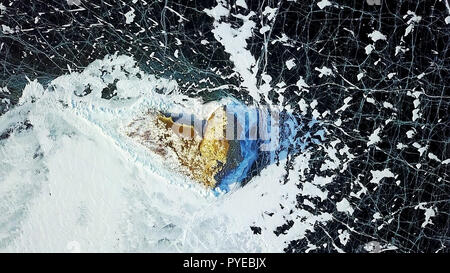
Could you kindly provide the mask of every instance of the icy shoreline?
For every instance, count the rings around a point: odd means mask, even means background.
[[[263,220],[263,211],[276,211],[279,204],[279,194],[294,192],[297,188],[295,181],[282,186],[278,182],[285,172],[283,166],[270,166],[262,172],[270,173],[275,179],[267,179],[267,175],[256,176],[254,183],[228,196],[215,197],[211,192],[186,178],[169,172],[149,153],[121,136],[119,129],[138,113],[151,106],[160,110],[177,109],[177,102],[196,104],[201,102],[177,94],[173,102],[168,102],[161,93],[153,92],[155,88],[173,88],[169,81],[156,80],[145,74],[140,81],[129,75],[140,73],[130,57],[118,56],[95,62],[81,73],[73,73],[55,79],[46,91],[36,80],[27,85],[17,107],[0,117],[1,130],[22,120],[28,120],[33,126],[28,130],[17,131],[1,142],[0,151],[3,157],[0,167],[0,194],[4,200],[0,205],[5,212],[0,218],[0,222],[10,227],[1,231],[0,249],[7,252],[38,251],[70,252],[74,244],[82,251],[202,251],[235,252],[282,251],[285,245],[270,229],[261,236],[255,236],[248,226]],[[117,100],[101,100],[101,91],[107,83],[117,81]],[[88,83],[92,90],[90,94],[83,96],[76,92],[83,89]],[[104,84],[99,80],[100,68],[109,71],[103,76]],[[265,198],[261,198],[261,192],[273,192]],[[22,197],[22,192],[30,192]],[[291,205],[296,203],[292,198]]]

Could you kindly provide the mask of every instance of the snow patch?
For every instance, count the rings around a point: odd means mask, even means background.
[[[347,199],[345,198],[343,198],[340,202],[336,203],[336,207],[339,212],[345,212],[351,215],[352,213],[353,215],[354,210]]]
[[[379,40],[386,40],[386,36],[379,31],[378,30],[374,30],[372,33],[368,34],[368,37],[372,39],[373,42],[377,42]]]
[[[377,170],[371,170],[372,178],[370,182],[372,183],[379,184],[380,181],[384,178],[393,178],[394,176],[394,175],[390,170],[389,168],[379,171]]]
[[[135,16],[134,11],[135,11],[131,6],[131,10],[124,14],[125,18],[126,18],[126,22],[124,23],[128,24],[131,24],[134,20]]]
[[[317,3],[317,4],[320,9],[324,9],[325,7],[330,6],[333,4],[327,0],[322,0]]]

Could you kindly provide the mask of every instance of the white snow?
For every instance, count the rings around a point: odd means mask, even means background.
[[[374,30],[372,33],[368,34],[368,37],[372,39],[373,42],[377,42],[379,40],[386,40],[386,36],[379,31],[378,30]]]
[[[301,75],[300,78],[297,82],[296,85],[299,89],[301,91],[307,91],[309,87],[309,86],[305,81]]]
[[[204,105],[202,101],[177,94],[177,82],[150,75],[140,70],[132,58],[125,56],[109,56],[91,63],[83,72],[74,72],[58,77],[50,83],[53,91],[44,88],[36,81],[30,81],[16,107],[0,117],[0,130],[27,118],[34,127],[0,141],[0,242],[0,252],[232,252],[281,252],[289,241],[304,236],[307,231],[332,219],[329,213],[314,214],[300,209],[290,213],[297,203],[297,194],[326,199],[329,192],[309,182],[300,183],[310,157],[307,152],[296,158],[289,182],[283,185],[286,160],[269,166],[244,187],[217,197],[210,191],[169,168],[169,164],[123,135],[123,127],[150,108],[163,111],[194,113],[201,117],[207,117],[221,102]],[[117,86],[117,95],[109,100],[101,99],[101,90],[114,81]],[[288,219],[296,222],[288,233],[277,236],[272,231]],[[250,228],[251,224],[262,227],[262,235],[254,235]],[[81,96],[87,85],[92,89],[90,94]],[[318,178],[317,184],[327,183],[330,178]],[[272,217],[267,216],[268,211],[275,213]],[[172,91],[170,98],[163,94]]]
[[[70,6],[73,5],[80,6],[81,4],[81,0],[67,0],[67,4]]]
[[[220,17],[225,17],[229,15],[230,11],[221,4],[219,2],[218,5],[211,9],[206,9],[205,12],[209,15],[213,17],[216,21],[218,21],[222,18]]]
[[[304,99],[300,99],[299,104],[300,110],[304,116],[305,114],[306,116],[308,105]]]
[[[398,143],[396,147],[398,149],[402,149],[408,147],[408,146],[402,143]]]
[[[327,177],[322,177],[315,175],[313,180],[312,183],[316,185],[322,186],[326,186],[324,185],[331,183],[333,179],[333,176]]]
[[[126,19],[126,24],[131,24],[134,20],[135,16],[134,11],[135,11],[132,7],[131,10],[124,14],[124,15]]]
[[[379,212],[375,212],[377,213],[374,213],[373,218],[375,220],[381,219],[382,217],[380,213]]]
[[[394,108],[392,104],[388,102],[384,101],[386,102],[383,102],[383,107],[390,109],[393,109]]]
[[[378,129],[375,129],[373,133],[369,136],[369,141],[367,142],[367,146],[369,146],[377,143],[382,140],[381,139],[379,136],[379,134],[381,130],[381,128],[376,128]]]
[[[421,109],[417,109],[417,108],[413,110],[412,113],[412,121],[416,121],[417,119],[421,117],[420,110]]]
[[[30,103],[41,97],[44,93],[44,89],[42,85],[36,80],[35,80],[27,84],[22,93],[22,95],[20,99],[19,100],[19,104],[23,104],[28,102]]]
[[[428,156],[429,158],[438,162],[441,162],[441,160],[434,154],[430,152],[429,151]]]
[[[319,69],[318,67],[315,68],[315,72],[316,71],[320,72],[319,77],[320,78],[322,78],[324,76],[329,76],[333,75],[333,73],[331,69],[327,67],[323,66],[323,67]]]
[[[374,104],[376,104],[376,101],[371,97],[366,97],[366,101],[369,103]]]
[[[421,16],[417,16],[415,12],[408,10],[406,15],[402,18],[405,19],[408,17],[410,17],[411,18],[407,21],[407,25],[408,25],[403,36],[404,37],[408,36],[411,32],[413,32],[415,24],[420,22],[422,18]]]
[[[432,225],[433,223],[431,219],[431,217],[432,217],[436,216],[436,212],[433,206],[427,208],[425,205],[427,204],[423,202],[422,203],[418,203],[420,204],[416,206],[415,209],[420,209],[424,210],[425,218],[425,219],[421,226],[423,228],[430,224]]]
[[[422,155],[428,148],[427,146],[421,146],[419,143],[415,142],[411,145],[416,148],[417,148],[417,149],[419,153],[421,157]]]
[[[370,44],[365,47],[365,52],[367,55],[371,54],[374,49],[375,49],[374,45]]]
[[[314,197],[319,197],[322,201],[326,199],[328,195],[328,191],[326,190],[322,190],[317,186],[316,186],[309,182],[305,182],[302,184],[303,190],[301,191],[302,195],[304,195]]]
[[[407,49],[403,46],[396,46],[395,51],[395,56],[397,56],[400,52],[404,53],[408,51],[410,49]]]
[[[341,111],[345,111],[350,105],[349,103],[352,99],[352,97],[348,97],[344,99],[344,105],[340,107],[340,108],[335,111],[337,113]]]
[[[318,5],[320,9],[322,9],[328,6],[331,6],[332,5],[331,2],[330,2],[327,0],[322,0],[318,2],[317,5]]]
[[[256,75],[257,71],[254,71],[256,64],[256,59],[247,48],[247,42],[246,40],[252,36],[252,32],[256,25],[256,23],[250,19],[256,14],[252,11],[246,15],[237,14],[233,14],[233,17],[240,19],[244,22],[239,28],[235,28],[228,22],[222,21],[221,18],[227,16],[231,13],[220,0],[213,9],[205,9],[204,12],[215,19],[213,24],[214,28],[212,31],[216,40],[220,42],[224,47],[226,52],[230,54],[230,59],[234,64],[234,70],[243,78],[242,86],[246,88],[251,96],[257,101],[259,101],[261,91],[257,86],[257,80]],[[261,29],[263,33],[268,29],[264,27]]]
[[[14,30],[8,26],[6,25],[2,25],[2,30],[3,34],[13,34],[14,32]]]
[[[295,61],[294,59],[290,59],[286,61],[286,66],[288,69],[289,70],[290,70],[294,67],[296,66]]]
[[[262,27],[261,28],[259,31],[262,35],[263,34],[269,31],[270,30],[270,26],[266,25]]]
[[[393,73],[390,73],[387,75],[388,79],[392,79],[397,73],[395,72],[391,72]]]
[[[410,130],[409,129],[406,133],[406,134],[408,138],[412,138],[416,133],[414,129]]]
[[[373,183],[377,184],[384,178],[393,178],[394,176],[394,175],[390,170],[389,168],[379,171],[377,170],[371,170],[372,178],[370,182]]]
[[[336,203],[336,207],[338,211],[343,212],[345,212],[351,215],[352,213],[353,215],[354,210],[347,199],[345,198],[343,198],[340,202]]]
[[[248,9],[248,7],[245,1],[246,0],[237,0],[236,3],[236,5],[242,7],[246,9]]]
[[[342,231],[341,230],[337,231],[339,232],[339,237],[338,235],[341,244],[345,246],[350,238],[350,233],[346,230]]]
[[[357,80],[360,81],[364,76],[364,72],[361,72],[357,74]]]
[[[266,6],[263,12],[263,15],[266,16],[267,16],[268,21],[272,21],[275,17],[277,9],[278,8],[272,8],[268,6]]]

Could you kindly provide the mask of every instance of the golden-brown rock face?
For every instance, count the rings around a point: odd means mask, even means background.
[[[227,123],[225,109],[222,106],[212,113],[207,122],[203,138],[192,126],[174,122],[171,117],[167,117],[157,112],[149,111],[145,116],[130,123],[127,128],[126,133],[129,137],[137,139],[140,143],[170,162],[174,162],[176,169],[208,187],[214,187],[216,184],[215,176],[221,169],[226,162],[229,148],[229,144],[225,137],[225,129]]]
[[[225,137],[225,131],[227,122],[226,118],[226,114],[223,108],[220,108],[214,112],[208,120],[205,132],[204,137],[200,143],[199,150],[201,158],[204,163],[202,176],[206,178],[213,177],[219,172],[221,167],[226,163],[229,148],[229,144]],[[214,183],[218,182],[214,180]]]

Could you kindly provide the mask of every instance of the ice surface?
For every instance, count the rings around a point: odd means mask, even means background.
[[[242,251],[246,252],[273,251],[282,251],[284,246],[269,229],[257,238],[248,227],[259,220],[264,211],[276,209],[279,205],[280,194],[290,195],[288,187],[296,188],[295,181],[285,185],[286,189],[280,192],[278,180],[284,173],[283,166],[269,166],[251,185],[230,196],[215,197],[211,192],[192,181],[167,169],[142,147],[132,143],[120,134],[120,128],[138,112],[150,106],[164,109],[178,100],[156,93],[152,88],[157,87],[169,89],[173,88],[170,81],[155,78],[135,68],[134,73],[141,73],[142,79],[134,79],[133,75],[124,76],[123,70],[133,71],[134,61],[127,56],[111,56],[93,63],[81,73],[73,73],[56,78],[44,92],[43,86],[34,81],[27,85],[17,107],[2,117],[2,124],[12,124],[17,120],[28,120],[33,126],[2,142],[1,190],[2,198],[1,207],[8,212],[2,220],[11,226],[2,235],[0,243],[1,251],[62,252],[70,250],[75,242],[79,251],[171,251]],[[101,99],[101,89],[105,84],[101,78],[110,82],[117,81],[117,96],[110,100]],[[89,84],[93,92],[83,96],[77,94]],[[201,102],[179,95],[187,105]],[[108,71],[108,75],[98,73],[101,68]],[[266,179],[268,172],[275,179]]]
[[[3,0],[0,6],[0,251],[261,251],[314,252],[449,252],[449,198],[448,111],[449,107],[448,78],[449,2],[440,0],[414,1],[343,1],[337,0],[241,1],[100,1],[66,0],[35,1]],[[216,197],[188,179],[170,171],[148,151],[123,136],[122,127],[149,108],[177,113],[184,111],[205,118],[231,97],[248,106],[266,106],[293,115],[300,127],[285,151],[274,154],[272,166],[256,160],[245,186],[230,184],[230,192]]]

